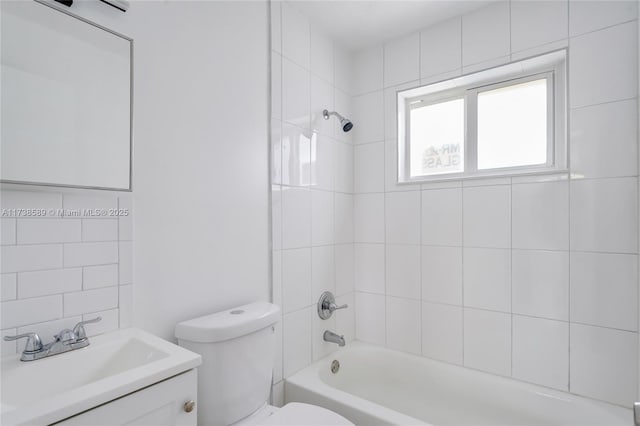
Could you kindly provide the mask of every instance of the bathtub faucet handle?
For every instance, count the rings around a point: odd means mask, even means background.
[[[345,304],[339,306],[334,303],[331,303],[329,306],[330,313],[340,309],[345,309],[349,307],[347,306],[349,305]]]
[[[330,318],[334,311],[348,308],[348,304],[338,305],[337,306],[334,295],[330,291],[326,291],[321,295],[317,305],[317,311],[320,318],[324,320]]]

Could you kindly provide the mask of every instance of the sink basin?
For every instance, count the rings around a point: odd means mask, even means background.
[[[2,425],[17,424],[49,424],[61,420],[198,366],[201,362],[200,356],[141,330],[132,328],[121,330],[91,338],[89,347],[34,361],[21,362],[18,355],[1,359],[1,421]]]

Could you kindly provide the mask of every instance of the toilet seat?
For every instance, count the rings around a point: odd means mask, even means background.
[[[354,426],[351,422],[336,413],[324,408],[318,406],[302,403],[293,402],[287,404],[267,418],[267,419],[259,424],[263,426],[345,426],[349,425]]]
[[[292,402],[280,408],[267,405],[248,418],[233,425],[234,426],[320,426],[353,426],[353,423],[341,416],[329,410],[318,406],[302,403]]]

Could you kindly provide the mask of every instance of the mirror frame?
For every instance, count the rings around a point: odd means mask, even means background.
[[[121,38],[127,41],[130,47],[129,58],[130,77],[129,84],[129,105],[130,109],[129,118],[129,169],[128,188],[119,188],[95,186],[80,185],[53,183],[25,181],[9,180],[0,178],[0,184],[40,186],[63,188],[72,188],[113,191],[128,192],[133,192],[133,162],[134,158],[133,154],[134,124],[134,51],[134,41],[133,39],[104,26],[76,14],[66,9],[62,9],[63,6],[50,0],[32,0],[36,3],[67,15],[71,17]]]

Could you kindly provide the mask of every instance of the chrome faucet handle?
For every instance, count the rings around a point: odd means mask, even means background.
[[[349,305],[345,304],[339,306],[334,303],[330,303],[329,306],[330,313],[340,309],[345,309],[349,307],[347,306]]]
[[[348,305],[346,304],[339,306],[335,303],[335,297],[330,291],[326,291],[322,293],[317,304],[317,311],[320,318],[324,320],[330,318],[334,311],[348,308]]]
[[[88,320],[79,322],[74,326],[73,331],[74,332],[76,341],[80,341],[85,339],[87,338],[85,328],[84,330],[84,325],[94,323],[100,322],[102,318],[99,315],[98,317]]]
[[[67,329],[62,329],[58,334],[54,335],[54,339],[58,342],[67,343],[76,341],[77,337],[73,330]]]
[[[31,333],[26,333],[14,336],[5,336],[4,339],[6,341],[14,341],[22,338],[26,338],[28,339],[23,352],[29,353],[42,351],[43,345],[41,340],[38,334],[33,332],[29,332]]]

